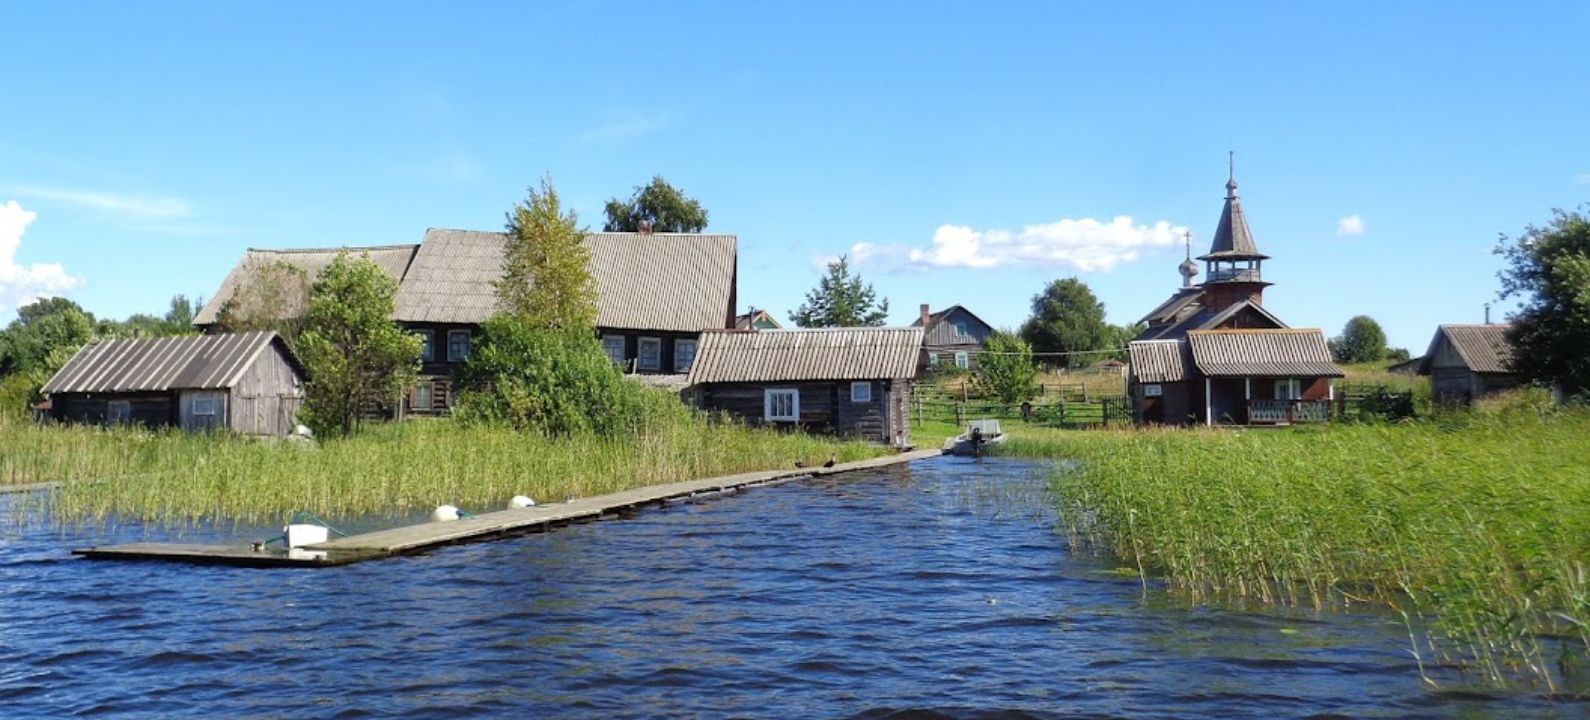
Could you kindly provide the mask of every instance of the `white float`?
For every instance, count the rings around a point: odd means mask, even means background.
[[[431,514],[431,520],[434,522],[441,522],[458,520],[460,516],[460,511],[454,506],[445,504],[437,507]]]
[[[300,524],[290,524],[284,527],[283,535],[288,548],[294,548],[326,542],[329,537],[328,528],[314,524],[304,523]]]
[[[508,509],[520,509],[537,506],[536,500],[524,495],[516,495],[508,502]]]

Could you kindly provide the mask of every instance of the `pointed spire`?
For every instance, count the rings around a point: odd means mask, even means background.
[[[1234,175],[1234,150],[1230,154],[1230,175],[1226,185],[1227,191],[1224,208],[1208,254],[1200,257],[1201,260],[1222,259],[1263,259],[1268,258],[1258,251],[1236,192],[1237,185]]]

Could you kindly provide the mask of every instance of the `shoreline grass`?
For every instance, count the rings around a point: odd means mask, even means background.
[[[1408,617],[1433,620],[1435,630],[1414,644],[1421,661],[1456,662],[1499,684],[1538,683],[1556,692],[1567,679],[1565,668],[1586,658],[1590,643],[1590,419],[1590,410],[1547,410],[1535,401],[1516,401],[1509,407],[1447,415],[1428,421],[1273,430],[1020,431],[999,450],[1003,454],[1078,460],[1054,478],[1062,525],[1074,545],[1107,552],[1195,601],[1226,598],[1331,608],[1365,602],[1387,605]]]
[[[94,523],[111,518],[169,525],[209,522],[278,522],[302,509],[329,519],[359,516],[396,516],[446,503],[477,511],[499,510],[513,495],[524,494],[542,501],[561,501],[569,495],[592,496],[636,487],[758,470],[793,467],[797,460],[816,466],[833,456],[841,462],[876,457],[893,451],[886,447],[769,429],[750,428],[680,409],[648,413],[644,426],[625,436],[570,435],[551,437],[499,428],[462,425],[446,418],[371,425],[354,438],[327,440],[313,445],[252,440],[223,434],[187,435],[178,432],[49,426],[0,419],[0,484],[62,481],[43,502],[44,517],[56,523]]]

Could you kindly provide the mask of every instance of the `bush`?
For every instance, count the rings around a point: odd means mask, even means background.
[[[474,349],[457,380],[458,393],[453,413],[461,422],[503,425],[555,435],[591,432],[607,435],[634,432],[647,409],[642,386],[626,380],[605,354],[596,338],[582,330],[560,331],[535,328],[511,316],[498,316],[483,324]]]

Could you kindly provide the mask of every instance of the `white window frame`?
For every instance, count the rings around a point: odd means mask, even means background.
[[[622,335],[615,335],[607,334],[601,336],[601,341],[604,352],[613,364],[622,367],[627,359],[625,355],[626,346],[625,337]]]
[[[698,340],[690,338],[677,338],[675,342],[673,367],[676,373],[688,372],[694,359],[698,345]],[[681,349],[689,347],[688,358],[682,360],[686,355]]]
[[[112,424],[131,422],[131,403],[127,400],[110,400],[107,405],[106,421]]]
[[[458,362],[467,361],[472,351],[472,333],[468,330],[449,330],[447,335],[448,341],[447,357],[449,362]],[[462,353],[455,353],[455,349],[454,338],[463,337],[463,349]]]
[[[970,369],[970,357],[968,353],[964,352],[955,352],[955,364],[958,368],[965,369]]]
[[[856,381],[851,383],[850,392],[850,399],[852,403],[871,403],[873,398],[872,385],[871,381]]]
[[[955,337],[969,337],[968,326],[966,322],[963,321],[954,323]]]
[[[193,416],[216,416],[220,414],[220,399],[212,396],[194,396],[191,402],[191,411]]]
[[[435,358],[435,331],[426,329],[428,330],[419,330],[415,333],[422,338],[422,347],[420,355],[421,362],[432,362]]]
[[[1297,400],[1301,399],[1302,391],[1300,380],[1295,378],[1276,379],[1274,386],[1274,399],[1279,400]]]
[[[929,353],[928,355],[929,367],[937,367],[941,361],[941,355],[938,353]]]
[[[799,422],[800,413],[799,390],[794,388],[766,388],[764,392],[764,420],[771,422]],[[775,413],[775,398],[783,398],[788,397],[788,405],[787,412]]]
[[[661,358],[662,342],[660,338],[652,337],[639,337],[637,352],[637,367],[642,370],[649,370],[656,371],[662,368]],[[649,364],[647,358],[647,350],[648,344],[655,349]]]
[[[432,381],[427,379],[416,385],[411,392],[410,409],[420,411],[429,411],[434,409],[434,390]],[[423,402],[420,401],[423,396]]]

